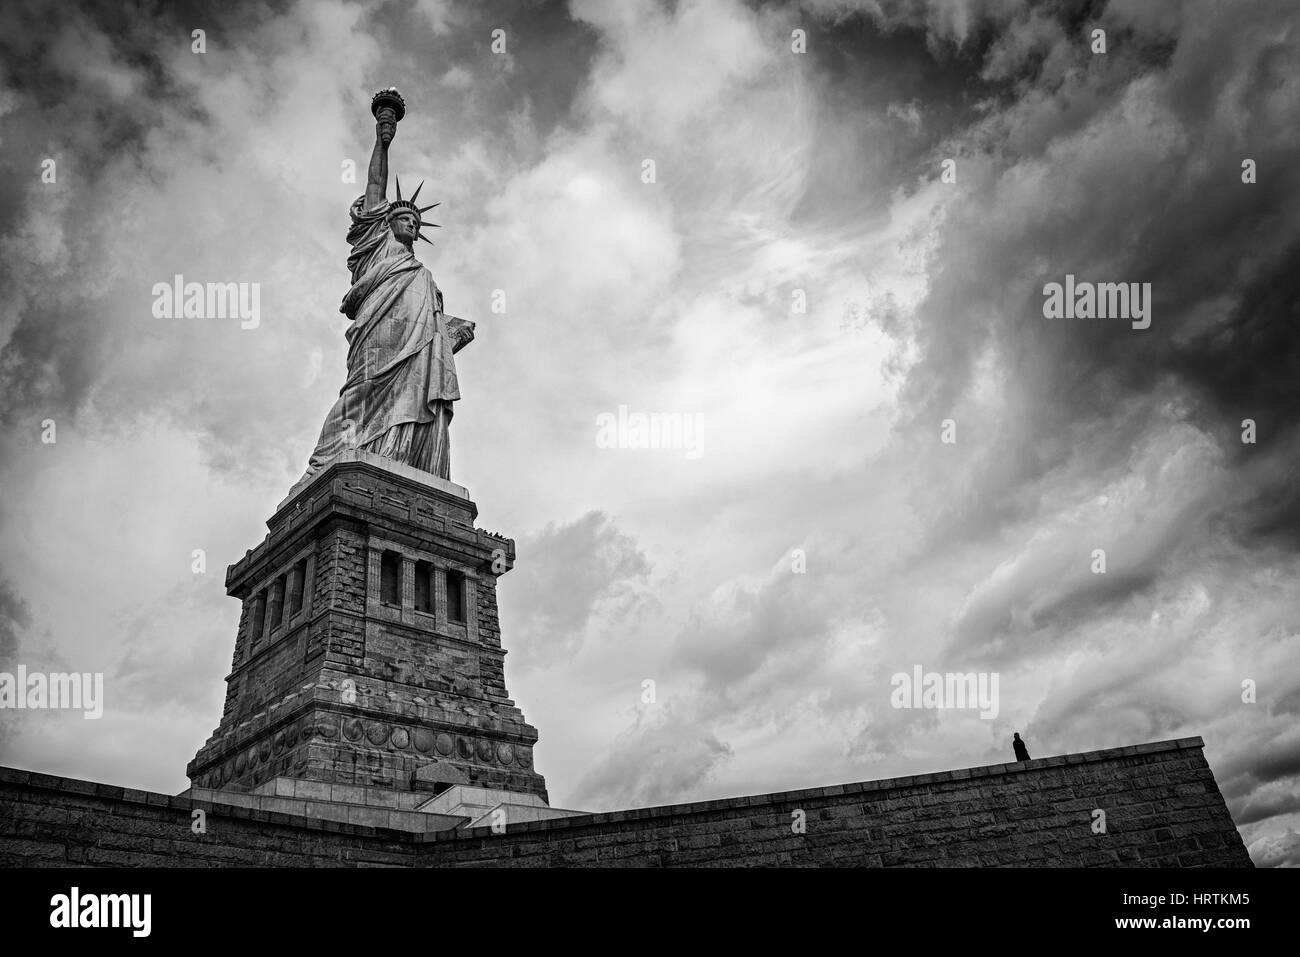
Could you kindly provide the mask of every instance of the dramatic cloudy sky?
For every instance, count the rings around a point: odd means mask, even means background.
[[[1299,17],[1292,2],[1108,2],[598,2],[493,4],[439,1],[69,5],[10,1],[0,21],[0,667],[105,672],[103,720],[53,713],[0,713],[0,763],[174,793],[220,712],[239,608],[223,591],[223,568],[263,537],[266,519],[301,471],[344,375],[345,209],[361,188],[341,180],[346,159],[363,169],[373,137],[369,93],[395,83],[410,105],[392,148],[393,171],[439,201],[437,247],[419,247],[453,313],[479,322],[477,341],[462,354],[451,470],[479,503],[481,525],[517,538],[520,563],[500,584],[509,689],[542,735],[536,758],[557,806],[605,809],[793,788],[1006,761],[1017,729],[1037,756],[1198,734],[1256,862],[1300,865],[1300,274]],[[1153,284],[1152,325],[1042,318],[1042,285],[1064,277]],[[1000,674],[999,716],[891,708],[890,675],[915,667]],[[178,273],[197,281],[260,282],[262,324],[153,318],[151,286]],[[702,415],[703,455],[597,447],[596,416],[619,408]],[[206,29],[207,53],[191,53],[192,29]],[[1106,29],[1107,53],[1090,51],[1092,29]],[[207,550],[207,574],[191,572],[193,549]],[[507,313],[491,314],[492,290],[506,291]],[[1242,443],[1242,419],[1257,422],[1258,442]],[[1243,159],[1256,161],[1258,183],[1242,183]],[[791,51],[792,30],[806,30],[807,53]],[[41,182],[43,159],[56,160],[57,182]],[[955,420],[956,443],[940,442],[943,419]]]

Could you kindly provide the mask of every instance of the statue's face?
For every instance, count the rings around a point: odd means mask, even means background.
[[[390,227],[394,237],[400,242],[409,246],[414,242],[418,234],[418,225],[416,217],[412,213],[404,211],[393,216],[390,221]]]

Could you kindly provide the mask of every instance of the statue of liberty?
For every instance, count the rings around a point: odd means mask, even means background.
[[[395,88],[376,92],[371,105],[376,121],[376,138],[368,170],[366,191],[350,207],[351,226],[346,237],[352,249],[347,261],[352,283],[339,308],[350,319],[346,382],[326,419],[305,475],[311,476],[338,454],[352,448],[371,452],[449,480],[449,429],[454,403],[460,398],[453,354],[473,340],[473,323],[444,314],[442,296],[428,269],[416,259],[411,246],[417,238],[429,242],[420,228],[438,225],[422,221],[421,214],[439,204],[419,208],[416,204],[423,182],[408,199],[403,199],[398,179],[396,201],[387,201],[388,149],[405,111],[404,102]]]

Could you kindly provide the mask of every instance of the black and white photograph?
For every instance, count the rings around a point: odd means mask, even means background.
[[[783,907],[800,887],[875,888],[872,907],[923,916],[948,893],[1014,924],[1017,900],[1060,935],[1069,887],[1088,901],[1073,913],[1109,939],[1173,929],[1231,947],[1266,925],[1267,871],[1300,867],[1300,4],[1277,0],[6,0],[0,12],[0,867],[2,925],[104,943],[195,932],[172,893],[286,895],[284,910],[448,882],[428,869],[521,869],[510,896],[585,894],[615,871],[724,869],[707,887],[761,888]],[[685,873],[656,884],[693,898],[704,886]]]

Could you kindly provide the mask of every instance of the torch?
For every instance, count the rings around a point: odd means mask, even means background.
[[[372,113],[379,122],[400,122],[405,114],[405,106],[403,98],[395,87],[391,87],[376,92],[372,98]]]

